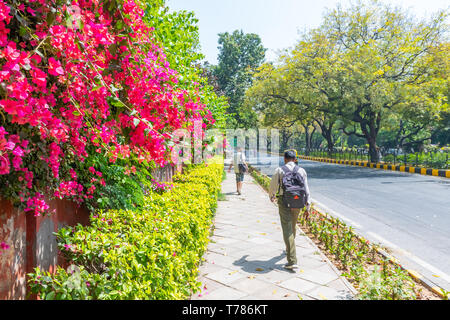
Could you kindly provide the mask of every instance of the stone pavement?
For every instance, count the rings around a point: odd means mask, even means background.
[[[270,202],[268,195],[254,180],[250,175],[246,175],[242,195],[238,196],[236,190],[234,173],[227,173],[227,178],[222,185],[222,193],[226,195],[226,201],[219,201],[215,219],[215,228],[200,268],[199,280],[202,284],[202,291],[192,296],[191,300],[277,300],[288,299],[292,300],[329,299],[353,299],[355,293],[354,289],[344,278],[340,276],[339,272],[319,250],[311,240],[298,228],[296,242],[299,268],[294,272],[283,269],[283,265],[287,262],[277,207]]]

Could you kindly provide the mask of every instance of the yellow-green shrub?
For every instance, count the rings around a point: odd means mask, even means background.
[[[87,227],[79,225],[73,229],[67,228],[58,231],[58,246],[64,254],[77,268],[72,268],[73,274],[59,267],[55,275],[44,273],[37,269],[35,273],[30,275],[30,284],[34,293],[38,293],[43,299],[184,299],[199,288],[197,277],[199,264],[208,242],[209,231],[217,201],[223,169],[220,164],[194,166],[186,173],[175,177],[173,190],[163,194],[150,193],[146,198],[144,208],[138,211],[122,210],[112,210],[98,213],[91,217],[91,225]]]

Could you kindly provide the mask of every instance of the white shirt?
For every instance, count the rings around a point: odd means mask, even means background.
[[[275,171],[274,175],[272,177],[269,188],[269,194],[270,198],[271,198],[277,195],[282,195],[283,191],[281,187],[281,182],[284,175],[284,170],[280,167],[275,170]],[[307,176],[306,172],[303,168],[299,167],[299,173],[302,177],[304,179],[306,195],[306,200],[307,204],[310,204],[310,194],[308,185],[307,180]],[[286,164],[286,165],[292,172],[296,164],[296,163],[292,161]]]
[[[244,164],[246,159],[245,156],[245,154],[241,152],[237,152],[234,156],[233,158],[233,162],[234,172],[236,173],[240,173],[239,170],[239,164]]]

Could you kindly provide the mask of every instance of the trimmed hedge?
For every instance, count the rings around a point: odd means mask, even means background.
[[[257,169],[251,166],[249,167],[251,176],[267,191],[269,190],[270,183],[271,179],[267,176],[261,173],[260,170]]]
[[[184,299],[199,290],[200,284],[196,279],[201,258],[206,250],[210,228],[215,210],[222,177],[223,164],[191,166],[187,173],[175,176],[173,190],[163,194],[151,193],[147,196],[143,210],[112,210],[99,213],[91,217],[91,225],[86,227],[79,225],[74,228],[63,228],[57,234],[59,248],[71,265],[67,270],[59,267],[56,273],[52,274],[36,269],[34,274],[30,274],[30,284],[33,293],[39,294],[41,299],[175,299]]]

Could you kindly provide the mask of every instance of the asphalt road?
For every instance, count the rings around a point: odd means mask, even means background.
[[[300,160],[300,165],[306,170],[312,198],[317,205],[329,213],[342,219],[348,224],[353,226],[357,232],[372,241],[379,243],[385,247],[408,268],[419,272],[432,282],[450,291],[450,179],[444,178],[366,168]],[[270,158],[250,159],[250,163],[258,167],[266,174],[271,176],[281,158]]]

